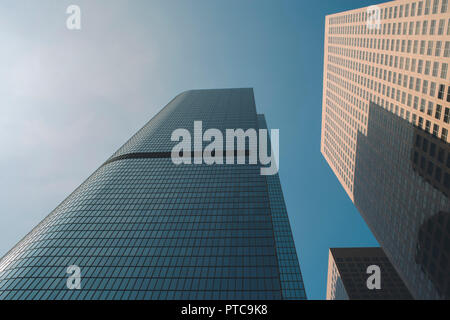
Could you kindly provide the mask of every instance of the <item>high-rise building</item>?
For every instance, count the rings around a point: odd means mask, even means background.
[[[325,36],[321,152],[350,198],[358,209],[393,265],[415,298],[430,299],[450,298],[450,288],[448,281],[449,257],[450,226],[445,224],[450,214],[449,190],[450,186],[449,130],[450,126],[450,75],[448,71],[450,60],[450,13],[447,0],[398,0],[370,7],[330,15],[326,17]],[[430,234],[423,230],[427,224],[437,225],[433,240],[427,238]]]
[[[383,249],[378,247],[371,247],[369,248],[330,248],[329,253],[329,257],[326,300],[408,300],[413,298],[384,253]],[[367,283],[371,276],[375,276],[375,272],[379,272],[379,288],[368,287]],[[372,266],[375,266],[379,270],[373,271]]]
[[[306,299],[305,291],[278,175],[260,175],[261,164],[173,164],[170,151],[175,144],[171,139],[174,129],[186,129],[194,133],[194,121],[202,121],[203,129],[262,129],[266,128],[264,116],[257,113],[252,89],[189,90],[177,96],[115,153],[66,199],[0,260],[0,299]]]

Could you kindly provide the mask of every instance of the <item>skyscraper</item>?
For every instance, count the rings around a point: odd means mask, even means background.
[[[0,260],[0,299],[306,299],[305,291],[278,175],[266,176],[260,175],[260,164],[188,164],[175,165],[171,158],[171,150],[175,143],[170,139],[174,130],[183,128],[194,132],[194,121],[202,121],[204,130],[214,128],[224,131],[228,128],[259,129],[266,127],[264,116],[257,113],[252,89],[189,90],[176,97],[115,153],[50,214]],[[68,285],[75,283],[69,265],[79,270],[78,287]]]
[[[408,300],[413,298],[401,279],[387,258],[382,248],[375,247],[369,248],[330,248],[329,253],[329,259],[327,283],[327,300]],[[379,266],[380,284],[380,289],[373,288],[369,289],[367,285],[367,281],[372,274],[371,266]]]
[[[371,7],[344,12],[327,16],[325,30],[323,103],[322,114],[321,152],[350,198],[358,209],[393,265],[415,298],[438,299],[450,297],[447,272],[441,271],[449,269],[449,255],[450,227],[444,223],[450,213],[449,191],[450,185],[449,131],[450,127],[450,85],[448,67],[450,60],[450,13],[447,0],[426,0],[422,1],[398,0]],[[443,244],[425,238],[424,224],[439,221],[434,237],[441,240]]]

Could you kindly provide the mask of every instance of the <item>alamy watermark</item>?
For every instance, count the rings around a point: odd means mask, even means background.
[[[366,285],[369,290],[380,290],[381,288],[381,271],[379,266],[377,265],[371,265],[367,267],[366,273],[370,275],[366,281]]]
[[[77,289],[75,290],[80,290],[81,288],[81,268],[76,265],[70,265],[69,267],[68,265],[66,272],[69,276],[66,281],[66,285],[68,289],[72,290]]]
[[[70,30],[80,30],[81,28],[81,10],[79,6],[77,5],[71,5],[67,7],[66,12],[69,16],[66,21],[66,27]]]
[[[259,129],[258,132],[252,128],[246,130],[240,129],[225,129],[225,142],[223,134],[219,129],[211,128],[203,132],[202,121],[194,121],[194,127],[193,140],[189,130],[180,128],[172,132],[171,141],[178,142],[172,149],[171,156],[173,163],[177,165],[184,164],[205,164],[209,165],[218,164],[235,164],[235,159],[237,164],[245,164],[248,157],[248,164],[257,164],[259,162],[262,166],[260,170],[261,175],[273,175],[278,172],[279,156],[279,129],[270,129],[270,140],[271,150],[269,150],[268,129]],[[203,150],[203,142],[209,142],[209,143]],[[192,149],[192,139],[193,141],[193,152]]]
[[[366,24],[368,29],[371,30],[380,30],[381,26],[381,10],[379,6],[373,5],[374,6],[369,6],[367,9],[367,19]]]

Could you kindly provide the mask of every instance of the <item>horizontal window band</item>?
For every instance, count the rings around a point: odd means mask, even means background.
[[[127,159],[150,159],[167,158],[171,158],[171,152],[140,152],[136,153],[132,153],[120,155],[112,158],[106,161],[102,166],[116,161]],[[234,157],[241,156],[250,156],[250,150],[234,150]],[[203,152],[191,152],[191,157],[203,157]],[[212,158],[216,155],[214,150],[211,154]],[[223,151],[223,157],[226,157],[226,151]],[[183,157],[183,152],[180,152],[179,157]]]

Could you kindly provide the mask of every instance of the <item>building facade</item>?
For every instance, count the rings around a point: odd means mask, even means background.
[[[66,199],[0,260],[0,299],[257,299],[306,299],[302,278],[278,175],[268,176],[260,175],[260,164],[224,164],[174,164],[171,158],[171,150],[175,143],[171,139],[172,132],[180,127],[194,132],[194,121],[203,121],[203,129],[214,128],[224,131],[228,128],[257,129],[266,127],[264,116],[257,113],[252,89],[189,90],[176,97],[115,153]],[[67,273],[69,265],[79,268],[79,288],[69,289],[68,281],[74,283],[73,274]]]
[[[427,270],[419,261],[424,255],[417,252],[425,247],[419,233],[422,226],[436,215],[450,215],[449,191],[450,183],[449,137],[450,123],[450,75],[448,71],[450,60],[450,13],[447,0],[399,0],[381,4],[371,8],[363,8],[326,16],[321,146],[321,152],[350,198],[358,209],[395,268],[415,298],[430,299],[448,299],[450,295],[445,274],[439,270],[449,270],[448,260],[450,229],[442,224],[442,244],[430,246],[431,241],[426,240],[428,249],[438,253],[431,255],[436,259]]]
[[[329,259],[327,285],[327,300],[409,300],[413,298],[384,253],[383,249],[378,247],[371,247],[369,248],[331,248],[329,251]],[[367,285],[367,280],[373,273],[369,268],[369,274],[367,271],[370,266],[375,266],[379,267],[380,273],[380,289],[373,288],[371,290]]]

